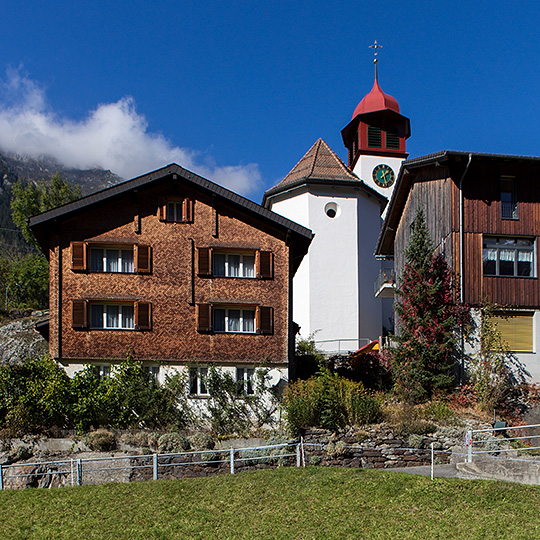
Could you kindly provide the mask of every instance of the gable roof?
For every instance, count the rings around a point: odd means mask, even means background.
[[[265,192],[262,204],[267,207],[268,198],[274,195],[305,184],[352,185],[363,188],[367,192],[386,204],[387,199],[362,181],[357,175],[352,172],[327,144],[323,139],[319,138],[280,183]]]
[[[30,218],[29,224],[40,245],[46,251],[48,246],[46,232],[50,225],[71,216],[80,211],[96,206],[105,201],[109,201],[145,186],[169,177],[174,180],[181,179],[200,191],[216,197],[249,215],[254,216],[282,230],[294,234],[303,246],[306,252],[313,235],[310,230],[259,205],[176,164],[173,163],[157,170],[99,191]]]
[[[404,161],[401,166],[391,200],[390,200],[386,217],[380,232],[375,251],[376,256],[384,257],[393,255],[395,235],[411,188],[414,182],[415,170],[431,165],[441,165],[451,163],[460,163],[465,173],[469,158],[473,163],[477,160],[490,161],[503,161],[526,162],[540,164],[540,157],[499,154],[459,151],[444,150]]]

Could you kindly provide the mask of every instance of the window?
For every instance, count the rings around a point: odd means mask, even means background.
[[[399,149],[400,147],[400,141],[398,131],[395,129],[390,129],[386,131],[386,148],[389,149]]]
[[[382,137],[381,130],[379,127],[368,125],[367,128],[367,133],[368,147],[377,148],[381,148],[382,144]]]
[[[533,313],[503,312],[496,312],[492,317],[493,322],[495,322],[497,329],[501,334],[502,339],[506,342],[510,351],[515,352],[533,352]]]
[[[198,255],[198,275],[204,277],[235,277],[256,279],[273,279],[273,253],[269,251],[258,250],[256,251],[241,251],[225,250],[222,248],[201,247],[197,249]]]
[[[254,388],[254,382],[255,368],[236,368],[236,375],[237,391],[238,395],[252,395],[255,393]]]
[[[133,273],[135,270],[134,263],[133,248],[127,249],[122,249],[90,248],[90,272],[114,272]]]
[[[217,277],[232,277],[255,278],[255,254],[239,254],[214,252],[212,257],[213,267],[213,275]]]
[[[134,305],[102,304],[90,304],[90,327],[96,329],[135,329],[134,310]]]
[[[166,200],[162,200],[160,204],[159,217],[161,221],[184,223],[193,223],[193,213],[194,201],[187,198],[182,199],[178,198],[170,198]]]
[[[147,373],[150,379],[155,379],[153,380],[158,381],[159,371],[159,366],[143,366],[143,370]]]
[[[215,307],[213,310],[213,328],[215,332],[232,332],[255,333],[255,309],[220,308]]]
[[[99,379],[106,379],[110,377],[111,375],[111,366],[109,365],[96,365],[95,367],[96,373]]]
[[[516,191],[515,177],[503,176],[501,179],[501,215],[502,219],[518,219],[518,211]]]
[[[134,302],[122,301],[88,300],[82,299],[72,301],[72,327],[76,329],[89,329],[128,330],[151,330],[151,304],[148,302],[138,301]]]
[[[489,237],[484,237],[483,242],[483,274],[487,276],[496,276],[535,277],[535,243],[533,239],[521,238]]]
[[[189,389],[190,395],[208,395],[207,383],[208,369],[207,367],[189,367]]]
[[[89,242],[71,242],[71,267],[73,271],[107,272],[118,273],[150,273],[151,269],[151,246],[141,244],[121,245],[106,245]]]
[[[217,304],[213,305],[209,304],[197,304],[197,331],[202,332],[233,333],[264,334],[273,334],[273,308],[265,306],[230,306]]]

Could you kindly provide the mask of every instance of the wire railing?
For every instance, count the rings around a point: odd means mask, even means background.
[[[489,454],[505,454],[512,453],[525,452],[540,450],[540,446],[534,446],[531,441],[535,440],[536,444],[540,444],[540,435],[532,434],[528,434],[521,436],[508,436],[508,433],[523,430],[540,428],[540,424],[532,424],[534,425],[512,426],[503,426],[477,430],[471,430],[467,431],[465,439],[465,445],[467,448],[467,461],[472,462],[474,456],[479,456]],[[479,434],[501,434],[505,437],[500,439],[493,436],[488,438],[482,437],[478,438]],[[512,446],[512,441],[528,441],[529,445]],[[475,444],[478,448],[481,444],[483,448],[476,450],[474,448]],[[492,448],[484,448],[489,445]],[[475,441],[475,435],[477,436]]]

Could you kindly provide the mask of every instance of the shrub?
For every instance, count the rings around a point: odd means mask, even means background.
[[[202,432],[198,432],[188,437],[189,444],[193,450],[202,450],[213,449],[215,445],[215,442],[209,434]]]
[[[425,435],[433,433],[437,430],[437,426],[434,424],[425,420],[414,418],[404,421],[397,426],[397,431],[399,435],[404,436],[415,434],[418,435]]]
[[[179,433],[167,433],[160,436],[158,440],[158,451],[161,453],[180,453],[188,450],[190,446],[188,439],[184,436]]]
[[[98,430],[88,433],[85,438],[85,442],[87,446],[91,449],[95,451],[108,451],[112,450],[116,448],[116,439],[114,433],[108,430],[104,429],[98,429]]]
[[[288,427],[292,433],[296,433],[300,428],[310,426],[318,426],[328,429],[335,429],[349,425],[370,423],[378,420],[381,414],[379,403],[365,391],[362,383],[354,382],[332,374],[327,370],[323,370],[317,377],[313,377],[305,381],[299,380],[289,385],[286,390],[283,403],[286,412]]]
[[[438,422],[442,422],[450,420],[454,416],[447,402],[441,401],[432,401],[425,406],[424,413],[427,419]]]
[[[36,432],[43,432],[55,426],[60,427],[66,427],[69,422],[69,413],[71,397],[69,389],[69,380],[64,370],[55,363],[48,354],[36,359],[28,359],[19,364],[0,366],[0,420],[12,434]]]

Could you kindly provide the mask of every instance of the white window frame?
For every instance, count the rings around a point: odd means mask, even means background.
[[[255,252],[226,252],[214,251],[212,257],[212,272],[215,277],[234,277],[246,279],[256,279],[256,256]],[[224,266],[224,273],[220,273],[216,272],[217,268],[216,261],[219,256],[225,257]],[[233,257],[239,257],[238,274],[234,276],[234,266],[231,261]],[[252,264],[246,265],[245,261],[248,257],[253,259]],[[250,270],[250,275],[246,275],[249,268]]]
[[[252,334],[256,333],[256,311],[255,307],[239,306],[230,306],[230,307],[214,305],[212,308],[212,327],[216,333],[241,333]],[[224,312],[223,329],[217,329],[216,318],[219,312]],[[230,313],[234,311],[238,311],[239,315],[238,319],[232,317]],[[232,329],[234,319],[238,321],[238,329]],[[251,320],[251,325],[246,322]],[[247,329],[250,325],[252,329]]]
[[[188,372],[189,395],[192,397],[197,396],[209,396],[207,381],[208,375],[208,367],[202,367],[190,366]]]
[[[536,278],[536,239],[525,237],[505,237],[483,236],[483,275],[490,277],[503,277]],[[530,275],[519,275],[518,271],[520,254],[528,254],[532,254],[531,269]],[[501,260],[505,260],[504,257],[505,252],[513,252],[513,256],[514,274],[501,274],[500,267]],[[486,273],[485,268],[485,260],[495,261],[495,273]],[[529,246],[522,246],[503,243],[505,240],[515,241],[524,240],[533,243]]]
[[[129,247],[93,246],[90,249],[90,265],[89,263],[90,272],[103,273],[135,273],[135,263],[134,250],[133,246]],[[124,256],[127,256],[127,270],[125,267],[125,263]],[[101,259],[100,265],[95,266],[94,263]],[[99,258],[97,254],[98,251],[102,252]],[[115,265],[117,269],[110,269]],[[116,257],[114,256],[114,252],[116,252]]]
[[[135,330],[135,307],[133,303],[105,303],[97,302],[90,304],[90,329],[107,330]],[[114,326],[109,326],[109,313],[108,308],[118,308],[118,324]],[[98,308],[101,308],[101,324],[96,324],[96,320],[99,316],[98,312]],[[131,316],[128,316],[125,312],[123,308],[131,308]]]
[[[95,367],[98,379],[107,379],[111,377],[112,375],[111,365],[109,364],[103,364],[101,365],[95,365]]]
[[[247,367],[236,367],[236,377],[237,389],[238,395],[250,396],[255,394],[255,368]]]

